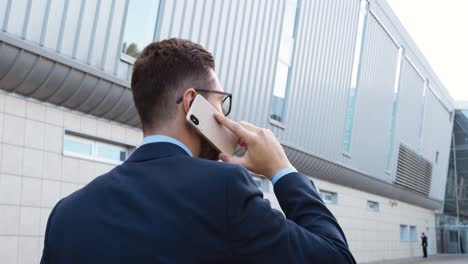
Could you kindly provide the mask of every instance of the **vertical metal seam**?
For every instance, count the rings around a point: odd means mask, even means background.
[[[11,4],[12,0],[8,0],[6,7],[5,16],[3,22],[3,24],[2,31],[6,32],[8,26],[9,18],[11,10]]]
[[[160,38],[160,34],[162,29],[162,24],[164,17],[164,12],[166,5],[166,0],[160,0],[159,2],[157,16],[155,23],[156,23],[155,30],[153,38],[153,40],[157,40]]]
[[[239,62],[240,56],[237,56],[236,71],[235,69],[236,75],[232,76],[236,79],[240,80],[238,85],[243,83],[244,79],[244,73],[247,67],[246,61],[248,50],[252,50],[249,46],[251,39],[253,15],[253,11],[255,10],[255,4],[259,2],[260,1],[251,1],[251,3],[248,15],[249,16],[248,21],[245,27],[249,30],[246,34],[246,39],[243,43],[243,57]],[[244,97],[246,90],[245,88],[241,89],[239,89],[238,96],[242,103],[243,102],[245,101],[243,97]],[[237,73],[239,68],[240,68],[240,70],[239,74],[240,78],[236,78]],[[243,87],[241,84],[240,87]],[[258,14],[257,12],[257,16],[258,18]],[[257,8],[258,10],[258,5]],[[239,48],[241,47],[240,45]]]
[[[65,0],[61,21],[60,29],[59,31],[58,42],[56,47],[56,51],[60,53],[61,53],[62,49],[62,44],[64,32],[65,25],[67,21],[67,16],[69,5],[69,0]]]
[[[118,48],[115,56],[114,75],[117,75],[118,73],[119,64],[121,64],[120,57],[121,59],[121,55],[123,52],[122,48],[123,46],[123,41],[125,32],[129,8],[129,1],[131,0],[125,0],[125,5],[124,9],[123,16],[120,29],[119,38]]]
[[[172,9],[170,17],[170,19],[171,17],[168,32],[168,36],[166,37],[170,37],[173,36],[173,31],[175,16],[176,11],[177,7],[177,1],[174,1],[172,5]]]
[[[199,43],[201,42],[202,29],[204,28],[203,25],[204,24],[203,22],[204,20],[202,14],[199,15],[201,16],[200,21],[199,30],[197,36],[196,42]],[[201,12],[205,12],[207,0],[203,0],[202,9],[201,7]],[[214,13],[214,10],[212,10],[211,13]],[[213,5],[215,4],[214,2]],[[211,31],[206,31],[209,32]]]
[[[45,37],[48,27],[50,12],[51,4],[51,0],[47,0],[46,8],[44,16],[44,20],[42,29],[40,39],[39,44],[42,48],[44,45]]]
[[[95,38],[97,27],[101,5],[102,1],[97,1],[95,13],[93,20],[94,20],[91,37],[90,39],[88,53],[87,60],[87,64],[91,64],[91,60],[94,50]]]
[[[223,38],[221,39],[222,43],[222,47],[220,60],[221,66],[222,64],[223,66],[225,53],[223,52],[225,49],[226,41],[228,30],[231,20],[227,19],[225,27],[224,34]],[[213,48],[213,52],[216,56],[218,48],[219,44],[219,35],[217,33],[215,40],[215,44]],[[235,13],[237,17],[237,15],[239,3],[240,2],[236,1],[234,2],[237,4],[235,9],[234,10]],[[232,6],[232,4],[234,1],[229,1],[229,5],[227,9],[228,11]],[[226,77],[220,71],[220,78],[226,80]],[[218,25],[218,33],[221,27],[221,21]],[[220,13],[222,16],[223,10],[224,9],[220,9]],[[222,4],[221,8],[223,8],[224,7]],[[224,2],[225,1],[221,2],[224,3]]]
[[[214,1],[213,4],[212,11],[210,15],[207,32],[207,37],[206,44],[208,49],[210,49],[211,34],[210,34],[212,27],[212,23],[214,15],[216,8],[216,3],[218,3],[218,1]],[[216,39],[219,33],[219,29],[220,25],[218,25],[215,35],[216,35]],[[221,1],[221,5],[220,10],[222,10],[222,6],[223,6],[225,1]],[[214,55],[214,51],[212,51],[213,53]]]
[[[75,33],[74,44],[72,52],[72,58],[75,59],[76,59],[77,51],[81,34],[81,27],[82,29],[84,11],[86,3],[86,0],[82,0],[80,7],[79,16],[77,24],[77,29]]]
[[[178,36],[182,36],[184,23],[185,21],[183,20],[187,19],[186,15],[187,9],[187,1],[183,0],[181,0],[182,6],[183,4],[182,8],[181,17],[180,21],[178,21],[180,24],[179,31],[174,35]]]
[[[248,20],[246,17],[248,3],[251,10],[251,5],[252,1],[249,1],[244,4],[240,20],[241,22],[240,30],[239,32],[240,36],[238,38],[237,45],[233,44],[237,49],[237,51],[239,51],[241,46],[245,41],[243,32]],[[232,58],[234,55],[234,61],[236,61],[232,64],[234,67],[233,66],[234,70],[231,74],[226,73],[226,83],[233,85],[238,73],[239,65],[239,58],[238,54],[234,54],[234,50],[232,49],[231,48],[230,53],[229,59],[228,61],[232,63],[233,59]],[[238,114],[238,112],[235,108],[233,114]],[[223,47],[222,53],[225,53],[225,47]],[[239,91],[242,90],[241,88]],[[235,25],[235,23],[232,24]],[[235,34],[234,32],[233,35]]]
[[[191,13],[190,19],[191,21],[189,30],[188,35],[188,39],[192,39],[194,30],[193,30],[195,22],[195,18],[194,20],[196,13],[194,12],[198,9],[196,8],[200,5],[196,5],[196,2],[194,2],[195,7],[192,7],[193,11],[192,9],[192,15]]]
[[[254,67],[254,69],[248,71],[247,80],[246,78],[247,83],[251,83],[250,87],[255,87],[251,93],[252,96],[249,96],[246,101],[246,106],[252,106],[251,102],[254,98],[258,98],[257,93],[259,89],[256,84],[258,79],[257,73],[259,66],[254,64],[260,60],[261,46],[263,39],[264,34],[263,30],[265,23],[266,18],[266,14],[264,9],[267,4],[266,1],[261,1],[257,9],[257,17],[260,16],[261,22],[257,21],[254,33],[253,32],[254,37],[252,49],[253,49],[252,53],[257,55],[251,59],[254,60],[250,62],[250,68]],[[247,111],[246,116],[246,120],[250,121],[252,115],[254,111]],[[253,75],[253,80],[251,79]]]
[[[32,0],[28,0],[26,11],[23,27],[21,37],[23,38],[21,39],[26,39],[26,35],[29,23],[30,15],[31,17],[31,12]]]
[[[112,0],[111,4],[111,8],[108,19],[106,28],[107,28],[104,45],[101,59],[101,63],[100,68],[104,70],[104,67],[106,62],[109,45],[110,37],[110,33],[112,30],[112,21],[114,17],[115,7],[115,0]]]

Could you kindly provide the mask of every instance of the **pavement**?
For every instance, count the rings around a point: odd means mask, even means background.
[[[401,260],[392,260],[376,262],[370,262],[373,264],[417,264],[421,263],[442,264],[468,264],[468,255],[434,255],[425,259],[423,258],[399,259]]]

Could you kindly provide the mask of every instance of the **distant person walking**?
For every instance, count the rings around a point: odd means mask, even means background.
[[[421,238],[422,241],[423,255],[424,258],[427,258],[427,237],[423,231]]]

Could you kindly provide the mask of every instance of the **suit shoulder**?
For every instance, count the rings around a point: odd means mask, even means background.
[[[229,176],[230,175],[248,175],[249,173],[247,169],[240,165],[226,162],[208,160],[197,158],[193,160],[198,166],[203,167],[204,172],[213,172],[217,174]]]

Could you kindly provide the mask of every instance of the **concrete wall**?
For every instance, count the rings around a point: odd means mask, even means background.
[[[141,133],[136,129],[87,115],[13,95],[0,92],[0,263],[4,264],[15,263],[39,263],[39,259],[42,254],[43,238],[48,217],[53,207],[60,198],[64,197],[83,186],[97,176],[111,169],[114,165],[66,156],[62,154],[63,137],[65,129],[134,146],[141,143]]]

